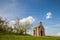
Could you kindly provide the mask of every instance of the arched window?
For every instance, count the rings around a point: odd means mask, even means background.
[[[34,36],[35,34],[35,29],[34,31]]]

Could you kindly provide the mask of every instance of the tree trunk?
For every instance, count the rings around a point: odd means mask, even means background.
[[[26,28],[25,30],[25,36],[26,34]]]

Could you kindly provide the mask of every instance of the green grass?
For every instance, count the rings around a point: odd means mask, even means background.
[[[12,34],[0,34],[0,40],[60,40],[60,37],[53,37],[49,36],[41,37],[37,37],[29,35],[17,35],[10,33]]]
[[[0,38],[0,40],[60,40],[60,37],[38,37],[30,36],[18,35],[1,35]]]

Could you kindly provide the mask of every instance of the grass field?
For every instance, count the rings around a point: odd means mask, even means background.
[[[20,35],[0,35],[0,40],[60,40],[60,37],[36,37],[32,36]]]
[[[0,33],[0,40],[60,40],[60,37],[47,36],[43,37],[37,37],[29,35],[17,35],[13,33]]]

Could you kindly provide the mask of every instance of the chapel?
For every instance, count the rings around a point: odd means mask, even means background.
[[[36,36],[45,36],[45,30],[42,24],[42,22],[39,22],[38,26],[33,29],[33,35]]]

